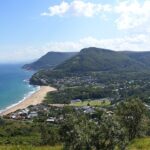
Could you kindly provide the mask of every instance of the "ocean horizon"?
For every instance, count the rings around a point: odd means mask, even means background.
[[[28,97],[36,91],[39,89],[37,88],[39,87],[30,85],[28,81],[34,72],[33,71],[29,71],[22,69],[22,65],[24,64],[0,64],[0,112],[4,110],[13,106],[22,101],[27,97]]]

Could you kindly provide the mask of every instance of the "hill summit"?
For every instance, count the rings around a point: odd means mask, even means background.
[[[125,70],[129,71],[130,70],[134,70],[134,71],[142,68],[142,69],[146,67],[145,64],[140,62],[133,58],[133,57],[131,54],[132,57],[129,56],[128,53],[119,52],[106,49],[91,47],[87,48],[85,48],[81,50],[78,54],[59,65],[54,68],[54,70],[61,70],[67,72],[77,72],[96,71],[118,71]]]

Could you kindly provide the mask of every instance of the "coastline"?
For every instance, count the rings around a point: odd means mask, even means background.
[[[40,86],[40,89],[36,91],[28,97],[27,97],[23,100],[14,105],[13,105],[10,107],[1,112],[0,111],[0,116],[3,116],[16,111],[20,109],[22,109],[26,108],[31,105],[36,105],[42,103],[42,102],[44,99],[44,98],[48,92],[55,91],[56,91],[56,89],[52,87],[48,86]]]

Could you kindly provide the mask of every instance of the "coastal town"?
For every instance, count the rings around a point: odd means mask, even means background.
[[[70,77],[72,78],[67,77],[63,79],[54,79],[55,86],[59,88],[59,92],[54,88],[49,87],[47,86],[43,86],[42,89],[45,88],[43,93],[41,96],[41,90],[37,91],[37,93],[28,98],[29,100],[26,100],[17,106],[15,106],[9,109],[4,113],[6,118],[17,120],[31,120],[35,118],[38,118],[42,111],[47,117],[44,119],[51,122],[55,120],[56,120],[56,116],[50,116],[49,114],[50,110],[54,108],[56,111],[65,107],[72,107],[76,110],[80,110],[85,113],[89,113],[89,114],[93,113],[95,109],[104,109],[109,112],[112,108],[115,103],[120,101],[125,98],[132,92],[136,94],[136,91],[146,90],[146,87],[149,87],[149,82],[141,80],[121,80],[120,82],[116,81],[106,83],[105,85],[101,83],[101,84],[96,82],[98,81],[91,76],[87,78],[86,77]],[[62,97],[60,95],[58,104],[56,101],[56,103],[52,101],[49,103],[42,103],[46,98],[46,94],[48,91],[50,95],[56,94],[60,92],[63,91],[62,93],[67,93],[63,90],[67,87],[68,87],[67,91],[68,92],[73,95],[72,90],[72,88],[75,92],[77,86],[77,90],[82,91],[80,95],[84,94],[84,90],[91,90],[89,92],[94,88],[99,90],[97,92],[105,93],[102,95],[97,96],[100,98],[92,99],[91,99],[85,96],[85,98],[83,99],[77,98],[69,99],[69,101],[64,102]],[[150,100],[148,96],[147,98],[145,93],[145,98],[142,100],[145,100],[145,104],[149,109],[149,103],[146,103]],[[90,84],[90,89],[86,89],[87,85],[85,89],[84,88],[84,83],[88,83],[89,86]],[[81,89],[79,88],[82,83],[82,87]],[[70,90],[71,89],[70,93],[68,90]],[[108,96],[109,94],[109,97],[105,97]],[[32,101],[30,101],[31,98]],[[81,84],[76,84],[79,83]]]
[[[61,114],[57,116],[57,115],[55,116],[54,114],[52,115],[51,111],[57,112],[61,112],[64,108],[71,107],[75,110],[78,111],[80,111],[86,114],[92,115],[96,110],[101,110],[106,111],[106,113],[110,114],[114,113],[112,111],[108,111],[105,107],[101,107],[103,106],[107,106],[109,103],[108,99],[103,99],[92,101],[91,106],[89,100],[87,103],[80,101],[82,100],[76,99],[78,100],[73,100],[72,99],[71,104],[43,104],[31,105],[28,107],[24,109],[20,109],[14,112],[12,112],[4,116],[4,118],[8,119],[19,120],[30,121],[34,121],[32,120],[38,118],[42,115],[45,116],[45,120],[42,121],[53,123],[56,123],[63,119],[64,116]],[[100,107],[99,107],[100,105],[102,106]]]

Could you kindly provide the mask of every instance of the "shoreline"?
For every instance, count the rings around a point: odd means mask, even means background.
[[[11,109],[11,108],[16,106],[28,98],[33,94],[40,90],[40,86],[38,86],[37,85],[36,90],[29,91],[28,93],[24,94],[24,97],[19,101],[12,104],[8,106],[3,109],[0,110],[0,115],[1,117],[1,113],[5,112],[6,110]],[[30,86],[30,85],[29,84],[29,86]]]
[[[11,106],[7,108],[1,112],[0,111],[0,116],[4,116],[16,111],[20,109],[22,109],[26,108],[31,105],[35,105],[39,104],[43,102],[44,98],[48,92],[56,91],[57,89],[54,88],[49,86],[40,86],[40,89],[39,89],[32,94],[27,97],[26,98]]]

